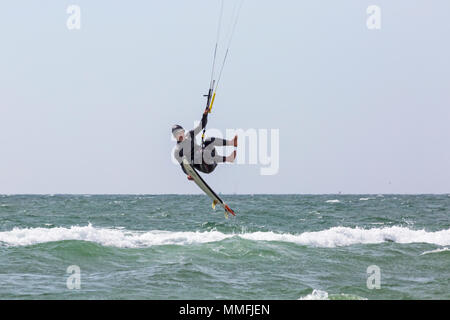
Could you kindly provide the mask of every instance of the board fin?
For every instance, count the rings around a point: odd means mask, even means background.
[[[212,205],[212,207],[215,211],[216,208],[216,204],[220,201],[216,200],[213,200]]]

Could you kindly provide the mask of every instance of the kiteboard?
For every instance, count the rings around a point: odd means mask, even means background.
[[[186,158],[183,158],[182,164],[187,173],[193,178],[193,180],[203,192],[204,192],[213,200],[212,207],[215,210],[216,205],[218,204],[224,208],[225,212],[225,217],[228,218],[228,212],[234,216],[235,216],[235,212],[212,190]]]

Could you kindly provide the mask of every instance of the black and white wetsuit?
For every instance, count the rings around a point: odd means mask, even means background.
[[[211,173],[216,167],[218,163],[226,161],[226,157],[216,155],[215,146],[226,146],[226,140],[219,138],[209,138],[204,141],[204,148],[196,143],[195,138],[205,127],[207,123],[207,114],[204,114],[200,123],[200,124],[186,134],[183,141],[178,142],[174,150],[174,157],[180,164],[183,171],[187,174],[182,165],[182,162],[184,155],[191,164],[196,169],[204,173]]]

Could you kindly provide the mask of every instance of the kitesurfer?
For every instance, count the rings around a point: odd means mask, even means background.
[[[185,170],[182,164],[183,158],[184,156],[191,164],[195,169],[208,174],[214,171],[218,163],[230,162],[234,162],[236,155],[236,150],[228,156],[223,156],[217,155],[215,147],[222,146],[232,146],[237,147],[238,139],[237,134],[233,139],[229,140],[213,137],[205,139],[202,146],[198,145],[195,140],[195,137],[206,127],[208,114],[208,107],[203,114],[201,121],[194,129],[185,134],[185,131],[181,125],[174,125],[172,128],[172,133],[177,142],[177,144],[174,150],[174,156],[180,164],[183,171],[188,175],[188,179],[192,181],[192,179]]]

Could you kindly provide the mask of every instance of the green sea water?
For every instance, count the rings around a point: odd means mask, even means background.
[[[224,200],[236,211],[237,216],[227,220],[221,210],[213,211],[208,197],[201,195],[0,195],[0,299],[450,299],[450,195],[223,195]],[[67,270],[69,266],[79,266],[79,289],[68,286],[74,278]],[[369,272],[374,265],[379,272]]]

